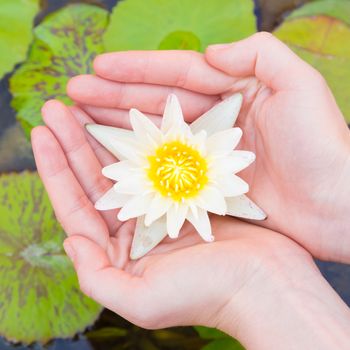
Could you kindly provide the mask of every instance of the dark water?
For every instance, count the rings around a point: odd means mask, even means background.
[[[45,346],[38,344],[34,344],[30,347],[10,344],[0,339],[0,350],[79,350],[147,350],[167,349],[170,350],[199,350],[208,342],[199,338],[195,330],[191,327],[174,328],[167,330],[148,331],[135,326],[131,324],[107,310],[105,310],[95,325],[91,328],[90,332],[79,335],[73,339],[55,339]],[[111,327],[116,327],[124,330],[128,333],[122,337],[108,335],[107,337],[102,334],[98,336],[98,333]]]
[[[46,349],[53,350],[92,350],[143,349],[147,350],[162,349],[189,349],[193,350],[200,349],[204,342],[200,340],[193,329],[188,327],[163,331],[147,331],[136,327],[106,309],[90,331],[94,331],[114,327],[121,328],[127,330],[127,335],[122,337],[107,337],[99,336],[94,333],[89,337],[85,334],[78,335],[76,338],[67,340],[57,339],[53,341],[45,347],[37,344],[28,347],[10,344],[0,337],[0,350],[8,350],[12,349],[23,350],[33,349],[38,350]],[[10,106],[11,97],[8,91],[8,75],[0,81],[0,104],[1,108],[0,129],[0,172],[20,171],[26,169],[34,170],[35,166],[29,142],[25,138],[21,129],[16,122],[14,112]],[[283,17],[294,8],[307,1],[303,0],[256,0],[256,11],[259,29],[266,30],[271,30],[282,21]],[[316,262],[325,277],[348,305],[350,306],[350,265],[337,264],[324,262]],[[44,1],[43,9],[34,22],[39,23],[49,13],[58,9],[68,3],[83,1],[55,0]],[[111,9],[118,0],[90,0],[85,2],[99,5]]]

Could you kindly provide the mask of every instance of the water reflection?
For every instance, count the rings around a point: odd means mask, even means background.
[[[341,264],[325,262],[317,261],[317,264],[325,278],[330,282],[332,286],[345,302],[350,306],[350,265],[346,264]]]
[[[30,143],[26,138],[22,129],[18,123],[14,123],[4,130],[0,138],[0,172],[4,172],[21,171],[27,169],[31,170],[35,170],[35,164]]]
[[[15,116],[14,112],[10,106],[10,102],[11,98],[10,92],[8,90],[9,78],[9,74],[2,79],[0,81],[0,137],[6,129],[6,128],[15,123]]]
[[[54,340],[51,344],[46,347],[38,344],[36,344],[30,347],[22,346],[15,346],[8,343],[3,339],[0,338],[0,350],[29,350],[27,349],[36,350],[74,350],[99,350],[93,347],[88,340],[84,339],[74,340],[64,340],[60,339]]]

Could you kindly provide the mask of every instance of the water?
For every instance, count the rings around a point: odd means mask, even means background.
[[[56,339],[45,347],[35,344],[29,347],[10,344],[0,337],[0,350],[32,350],[66,350],[145,349],[189,349],[193,350],[200,349],[203,343],[192,328],[173,329],[165,338],[162,331],[147,331],[136,327],[106,309],[91,330],[97,330],[109,327],[119,327],[127,330],[127,337],[115,338],[94,337],[89,339],[84,333],[72,339]],[[0,129],[0,172],[20,171],[26,169],[35,170],[35,165],[30,145],[16,121],[14,112],[10,106],[11,97],[8,91],[8,75],[0,81],[0,104],[1,108]],[[259,29],[270,30],[279,23],[285,14],[306,0],[258,0],[260,6],[257,10]],[[324,262],[316,262],[325,277],[349,306],[350,304],[350,265],[337,264]],[[49,0],[35,20],[37,24],[49,13],[69,3],[77,1],[59,0]],[[93,0],[84,2],[96,4],[111,9],[118,0]],[[156,348],[149,344],[156,344]]]

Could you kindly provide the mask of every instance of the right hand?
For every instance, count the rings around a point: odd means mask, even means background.
[[[99,123],[124,127],[129,125],[126,109],[133,107],[150,114],[157,121],[162,113],[167,95],[172,92],[178,95],[188,122],[193,120],[220,100],[235,92],[242,92],[244,96],[244,105],[237,122],[244,132],[241,148],[255,152],[258,160],[241,174],[251,185],[250,197],[268,214],[268,219],[260,224],[278,231],[296,240],[318,258],[350,262],[350,218],[347,205],[350,194],[350,140],[349,131],[341,113],[325,81],[319,73],[293,53],[289,48],[268,33],[258,33],[247,39],[229,45],[208,47],[204,56],[196,52],[182,51],[157,51],[108,53],[97,57],[94,65],[97,76],[86,75],[73,78],[68,85],[68,94]]]

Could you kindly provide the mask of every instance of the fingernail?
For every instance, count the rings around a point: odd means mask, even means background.
[[[73,263],[76,255],[76,253],[73,247],[69,242],[65,241],[63,244],[64,249],[67,255],[71,260]]]
[[[228,48],[233,44],[231,43],[226,43],[222,44],[217,44],[208,46],[208,48],[210,48],[212,50],[220,50]]]

